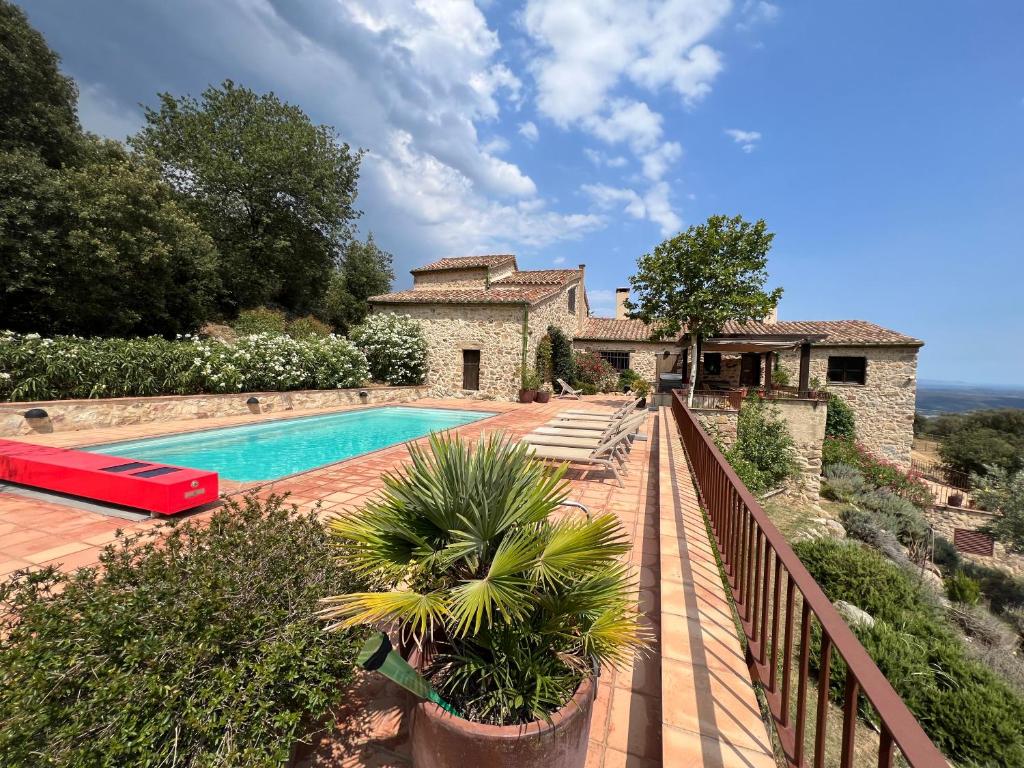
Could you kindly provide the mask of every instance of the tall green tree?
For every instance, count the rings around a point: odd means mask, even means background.
[[[48,167],[58,167],[76,155],[80,131],[76,110],[77,90],[74,82],[59,71],[59,57],[50,49],[42,35],[31,27],[23,11],[5,0],[0,0],[0,151],[25,150],[36,151]]]
[[[208,88],[199,99],[161,94],[159,109],[146,109],[146,126],[130,141],[134,147],[158,160],[165,176],[199,218],[217,246],[222,287],[221,309],[227,313],[273,303],[293,313],[305,314],[321,305],[334,266],[351,235],[351,226],[358,213],[354,207],[361,153],[338,141],[333,128],[314,124],[300,108],[282,101],[272,93],[259,94],[226,80],[221,86]]]
[[[763,219],[751,224],[739,216],[713,215],[705,222],[662,242],[650,253],[639,258],[637,273],[630,278],[633,296],[628,306],[632,316],[652,324],[656,336],[676,335],[685,330],[690,342],[690,369],[688,401],[691,405],[696,378],[698,339],[716,334],[729,319],[741,322],[762,319],[776,306],[782,294],[781,287],[767,292],[764,287],[767,280],[767,257],[774,235],[768,231]]]
[[[378,246],[370,232],[365,242],[353,240],[348,243],[338,266],[331,277],[321,314],[339,332],[346,333],[365,319],[369,312],[369,298],[389,291],[395,276],[393,269],[393,256]]]

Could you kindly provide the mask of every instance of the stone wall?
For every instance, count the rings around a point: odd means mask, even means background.
[[[435,290],[443,288],[476,288],[481,289],[485,288],[488,277],[488,271],[486,267],[469,269],[447,270],[414,274],[413,290]]]
[[[976,530],[991,522],[996,514],[990,512],[974,509],[942,506],[925,509],[924,513],[937,535],[953,542],[955,529]],[[993,557],[960,554],[964,558],[976,563],[1006,571],[1016,576],[1024,576],[1024,556],[1008,553],[1003,545],[997,541],[994,545]]]
[[[842,398],[855,413],[858,440],[879,457],[888,459],[904,466],[910,465],[913,437],[913,420],[916,404],[916,376],[918,349],[914,347],[837,347],[815,346],[811,350],[810,377],[828,386],[829,390]],[[827,368],[829,355],[848,356],[863,356],[867,358],[865,385],[827,383]],[[792,385],[799,381],[799,351],[780,353],[779,360],[780,366],[788,371]]]
[[[363,388],[328,390],[302,390],[287,392],[267,392],[133,398],[120,398],[9,403],[0,405],[0,438],[39,433],[75,431],[135,424],[268,412],[326,408],[365,403],[372,404],[409,401],[425,396],[426,387],[402,387],[368,386]],[[50,417],[31,424],[24,418],[24,413],[31,408],[44,408]],[[258,405],[249,406],[245,401],[254,396],[260,400]],[[359,397],[361,392],[366,392],[366,398]]]
[[[739,410],[711,409],[700,409],[694,408],[693,412],[707,433],[727,451],[736,442]]]
[[[447,397],[472,397],[511,399],[516,398],[519,387],[517,371],[521,361],[524,305],[495,305],[408,304],[396,309],[420,322],[428,347],[426,385],[432,395]],[[462,390],[463,349],[480,350],[480,391]],[[374,312],[393,311],[394,307],[376,304]]]
[[[827,408],[825,403],[813,400],[780,399],[770,401],[771,405],[785,421],[794,443],[798,470],[798,476],[791,490],[787,491],[787,495],[817,501],[820,491],[820,476],[822,465],[822,454]]]
[[[576,339],[573,343],[574,350],[583,351],[625,351],[630,353],[630,360],[629,367],[653,385],[657,385],[658,359],[666,350],[673,354],[678,354],[678,345],[643,342],[608,341]]]
[[[536,365],[536,352],[540,341],[546,334],[548,327],[553,325],[559,328],[571,340],[579,331],[581,313],[584,309],[582,282],[576,282],[565,287],[556,295],[530,307],[529,312],[526,364],[532,367]],[[570,313],[568,309],[568,289],[576,287],[576,313]]]

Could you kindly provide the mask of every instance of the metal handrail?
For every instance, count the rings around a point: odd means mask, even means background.
[[[746,659],[753,680],[762,686],[782,749],[790,766],[805,766],[804,743],[808,725],[807,702],[812,617],[821,628],[818,700],[812,717],[815,728],[813,767],[824,768],[829,680],[833,651],[846,662],[847,670],[843,702],[843,727],[840,768],[852,768],[859,696],[863,695],[873,706],[880,720],[879,767],[892,768],[894,745],[898,747],[911,768],[938,768],[947,762],[781,534],[688,409],[680,389],[673,392],[671,408],[679,428],[701,500],[709,518],[747,644]],[[801,598],[795,714],[792,718],[794,625],[797,593]]]

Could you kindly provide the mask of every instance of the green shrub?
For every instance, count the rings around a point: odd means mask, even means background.
[[[540,377],[536,370],[528,366],[526,367],[521,367],[517,370],[520,380],[520,387],[524,390],[532,390],[536,391],[540,386],[542,382]]]
[[[867,489],[867,483],[861,473],[854,467],[847,464],[838,463],[828,465],[823,472],[824,480],[821,491],[823,496],[839,501],[850,502]]]
[[[933,503],[934,497],[928,487],[916,472],[903,470],[899,465],[876,457],[867,450],[850,439],[830,436],[826,436],[823,445],[822,463],[825,467],[836,464],[846,464],[856,467],[870,485],[876,488],[887,488],[917,506],[924,507]]]
[[[859,467],[861,458],[854,441],[845,439],[826,436],[823,442],[822,461],[823,466],[828,466],[836,464],[844,464]]]
[[[553,382],[553,351],[551,337],[547,334],[539,340],[536,355],[536,370],[542,382]]]
[[[547,333],[551,340],[552,350],[552,370],[553,380],[559,378],[570,383],[576,379],[576,372],[574,366],[572,345],[570,339],[556,326],[548,326]]]
[[[275,309],[264,307],[260,307],[252,309],[242,310],[232,324],[232,328],[240,335],[263,334],[282,335],[286,333],[288,322],[284,313]]]
[[[882,527],[894,534],[901,542],[909,547],[921,547],[927,539],[930,529],[927,521],[916,506],[884,487],[873,491],[858,495],[856,502],[874,514]]]
[[[935,536],[933,552],[933,560],[936,565],[951,570],[955,570],[961,565],[961,559],[958,551],[954,545],[949,540],[942,536]]]
[[[590,384],[599,392],[612,392],[616,390],[619,380],[619,376],[614,367],[597,352],[576,352],[573,357],[573,364],[578,384]]]
[[[215,339],[185,338],[173,341],[155,337],[144,339],[114,339],[67,337],[44,339],[34,334],[22,336],[8,333],[0,334],[0,400],[26,400],[198,394],[249,391],[284,391],[298,389],[332,389],[358,386],[369,378],[365,357],[348,340],[334,336],[301,341],[278,335],[257,334],[241,337],[234,345]]]
[[[999,614],[1017,608],[1024,608],[1024,578],[1013,576],[1002,570],[981,565],[965,560],[961,567],[964,573],[979,582],[981,592],[989,602],[990,606],[994,613]]]
[[[827,409],[825,433],[829,436],[842,439],[853,440],[855,436],[855,416],[849,405],[838,395],[830,392],[827,403]]]
[[[363,323],[352,330],[351,339],[365,355],[373,379],[395,385],[417,385],[424,381],[427,368],[427,345],[420,323],[408,316],[390,313],[370,314]]]
[[[619,389],[624,392],[629,391],[634,391],[643,384],[648,384],[642,376],[631,369],[626,369],[619,374]]]
[[[323,596],[353,587],[351,570],[333,559],[323,527],[314,514],[300,514],[276,496],[264,501],[249,497],[215,513],[208,524],[169,524],[113,544],[101,553],[102,577],[93,568],[66,575],[49,567],[7,582],[0,589],[0,764],[8,767],[65,766],[280,766],[297,740],[307,738],[342,695],[352,675],[357,638],[350,633],[326,634],[315,613]]]
[[[287,330],[287,335],[295,339],[305,339],[330,336],[332,332],[330,326],[312,315],[308,315],[301,317],[295,318],[288,323]]]
[[[968,605],[976,605],[980,599],[980,584],[961,571],[958,571],[944,581],[946,595],[951,601]]]
[[[955,759],[986,766],[1024,765],[1024,700],[982,663],[969,657],[963,644],[913,577],[875,552],[851,542],[823,539],[796,543],[793,549],[832,602],[846,600],[873,615],[875,625],[852,627],[867,651],[939,748]],[[834,699],[841,699],[846,670],[841,658],[834,655],[829,689]],[[816,630],[811,662],[817,664],[820,633]],[[875,716],[862,700],[863,713],[871,719]]]
[[[738,417],[736,441],[724,455],[753,493],[761,493],[778,487],[796,472],[795,454],[792,440],[785,422],[780,416],[777,410],[758,397],[749,397],[743,404]]]

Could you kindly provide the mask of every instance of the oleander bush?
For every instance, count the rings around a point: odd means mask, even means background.
[[[619,375],[615,368],[597,352],[576,352],[573,357],[573,366],[575,371],[576,381],[579,385],[590,385],[596,392],[609,393],[617,390],[619,382]]]
[[[121,766],[279,766],[285,764],[296,741],[307,739],[327,719],[353,677],[353,660],[361,637],[352,630],[326,634],[317,613],[321,597],[360,588],[349,569],[333,557],[324,528],[314,513],[300,514],[280,496],[261,501],[251,496],[214,514],[208,524],[167,524],[145,534],[124,537],[102,551],[100,571],[89,567],[69,575],[50,568],[19,575],[0,586],[0,765],[10,768]]]
[[[1024,765],[1024,698],[980,660],[972,657],[927,590],[910,574],[887,560],[880,554],[853,542],[829,539],[798,542],[793,549],[832,602],[845,600],[868,612],[875,620],[873,626],[859,625],[852,627],[867,651],[939,748],[952,758],[970,765],[994,766]],[[834,653],[830,681],[830,694],[838,701],[842,696],[846,668],[840,657]],[[817,664],[820,633],[816,631],[811,664]],[[862,713],[871,720],[876,716],[862,700]]]
[[[350,335],[354,344],[365,354],[372,379],[395,385],[420,385],[425,379],[427,367],[427,345],[420,323],[409,316],[390,313],[381,313],[368,316],[362,324],[353,329]]]
[[[242,337],[232,344],[220,340],[191,337],[169,340],[158,337],[126,339],[65,336],[50,338],[6,332],[0,334],[0,399],[16,401],[79,398],[93,398],[341,388],[360,386],[370,378],[365,356],[349,340],[334,336],[295,340],[286,336],[259,334]]]

